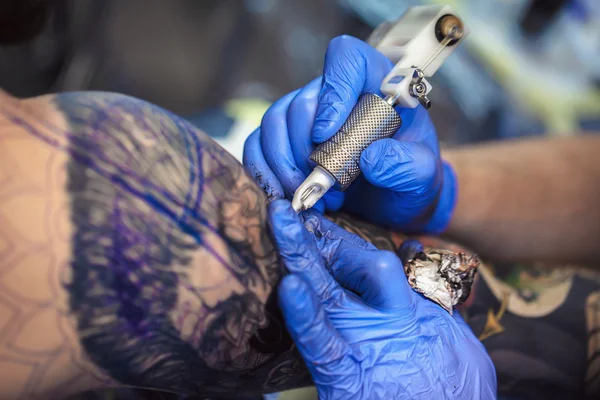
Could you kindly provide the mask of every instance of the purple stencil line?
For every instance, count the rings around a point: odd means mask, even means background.
[[[145,194],[134,188],[119,176],[115,176],[110,173],[103,170],[95,161],[91,159],[84,153],[83,155],[73,153],[72,156],[84,165],[87,165],[109,181],[120,186],[121,188],[143,200],[147,201],[151,207],[156,208],[183,228],[185,232],[196,238],[197,242],[203,244],[208,252],[214,256],[224,267],[231,271],[236,270],[225,260],[207,243],[202,243],[198,230],[192,227],[184,221],[180,221],[173,211],[154,196],[150,194]],[[57,141],[49,138],[19,117],[15,116],[10,113],[4,114],[15,123],[21,126],[31,134],[48,144],[58,149],[68,152],[68,149]],[[172,194],[165,190],[157,187],[143,178],[141,183],[138,177],[131,177],[133,181],[153,187],[158,192],[162,194],[170,201],[181,207],[185,207],[177,201]],[[192,215],[196,214],[197,222],[203,225],[215,234],[220,235],[218,229],[210,224],[207,220],[196,213],[192,212]],[[109,165],[115,165],[107,160],[103,160]],[[74,135],[68,134],[73,139],[78,139]],[[100,158],[105,158],[100,154],[95,154]],[[123,175],[127,175],[125,170]],[[211,158],[215,159],[211,154]]]
[[[5,346],[7,348],[18,354],[35,357],[38,356],[51,356],[55,355],[61,351],[64,345],[64,337],[63,340],[58,348],[53,350],[37,350],[25,349],[20,347],[11,340],[6,343]],[[39,312],[49,307],[45,306],[43,307],[39,307],[31,316],[27,316],[25,321],[19,324],[19,331],[30,321],[35,318],[36,318]]]
[[[6,236],[4,231],[0,230],[0,239],[6,244],[6,248],[0,250],[0,270],[4,269],[3,268],[2,264],[5,263],[10,254],[13,252],[16,247],[13,241],[14,237],[10,238]],[[5,222],[2,221],[2,218],[0,218],[0,226],[5,226]]]
[[[106,158],[106,156],[100,153],[93,154],[102,161],[120,171],[119,172],[141,185],[146,186],[160,193],[177,207],[185,208],[185,205],[181,202],[171,193],[167,190],[159,187],[146,179],[138,176],[126,166],[117,164]],[[42,133],[30,124],[26,122],[21,118],[8,113],[3,113],[13,122],[22,127],[31,134],[53,147],[62,151],[69,152],[69,148],[63,145],[58,141],[50,138]],[[78,149],[72,149],[83,154],[80,161],[96,170],[99,174],[101,169],[97,163],[87,156],[87,151]],[[76,145],[76,142],[82,142],[86,145],[85,140],[69,133],[65,133],[72,139],[72,144]],[[102,176],[106,177],[105,175],[111,173],[106,173]]]
[[[121,170],[124,175],[128,176],[134,181],[143,186],[148,186],[164,196],[175,205],[186,210],[186,205],[181,203],[173,194],[163,188],[158,187],[144,178],[138,177],[124,166],[116,165],[101,154],[96,153],[95,156],[109,165]],[[57,141],[48,138],[38,130],[20,118],[9,113],[5,115],[16,123],[21,126],[33,135],[39,138],[48,144],[58,149],[69,152],[70,151]],[[97,172],[115,184],[115,179],[111,179],[110,172],[104,172],[96,162],[87,156],[87,152],[83,151],[84,156],[80,158],[82,163],[91,167]],[[75,142],[84,140],[70,133],[61,131],[58,127],[46,121],[39,121],[48,128],[59,132],[69,137]],[[218,233],[218,229],[210,224],[208,220],[202,217],[194,210],[189,210],[199,223],[207,227],[213,232]],[[201,175],[201,168],[202,168],[200,155],[202,152],[201,146],[194,134],[192,135],[195,140],[196,148],[199,159],[197,165]],[[207,154],[216,162],[221,165],[220,160],[216,159],[209,151]],[[200,193],[204,189],[200,183],[197,188]],[[175,221],[181,223],[180,218],[176,218]],[[197,201],[198,205],[201,199],[197,197]],[[218,148],[212,150],[219,151]],[[170,113],[166,110],[165,113]]]
[[[235,278],[231,275],[229,275],[218,283],[208,286],[202,286],[201,288],[195,287],[186,287],[187,289],[191,291],[199,294],[205,292],[215,290],[228,283]]]
[[[193,168],[194,163],[191,162],[190,170],[189,182],[189,189],[185,197],[184,203],[186,206],[182,212],[179,217],[179,222],[184,222],[185,219],[188,213],[186,211],[190,203],[193,191],[194,184],[196,179],[196,172]],[[190,161],[194,160],[193,155],[191,153],[187,135],[183,133],[183,127],[175,119],[175,123],[181,133],[185,143],[185,147],[188,158]],[[196,201],[201,196],[202,186],[201,179],[202,181],[201,160],[201,156],[200,158],[201,151],[197,151],[198,160],[196,165],[200,165],[199,178],[200,183],[198,184],[199,190],[196,194]]]
[[[4,265],[8,264],[8,260],[12,264],[23,259],[31,252],[36,251],[44,250],[48,243],[41,244],[37,244],[29,242],[27,247],[24,252],[15,252],[11,255],[2,258],[0,265],[0,278],[8,271],[12,268],[12,265]],[[10,259],[8,258],[11,257],[16,258],[16,260]],[[14,250],[15,246],[10,250]],[[24,243],[28,241],[23,240]],[[15,235],[14,234],[13,239]]]
[[[34,379],[36,374],[36,370],[37,370],[39,366],[39,362],[29,362],[20,358],[10,357],[0,355],[0,361],[8,362],[32,368],[32,370],[28,377],[26,382],[23,388],[24,390],[19,395],[18,399],[25,399],[29,396],[30,392],[29,388],[31,387],[31,383]]]
[[[22,295],[18,292],[11,289],[3,283],[0,282],[0,288],[4,293],[9,294],[14,298],[19,301],[19,303],[30,306],[40,307],[44,308],[50,306],[54,304],[54,300],[40,301],[35,301],[27,298]]]
[[[22,313],[18,306],[17,306],[10,301],[0,295],[0,304],[2,304],[12,311],[12,315],[11,315],[6,323],[4,327],[0,327],[0,340],[4,340],[4,336],[5,336],[19,319]]]
[[[25,386],[27,388],[23,394],[26,394],[25,398],[29,398],[32,394],[35,396],[36,392],[36,387],[41,383],[43,379],[45,374],[48,370],[54,361],[59,355],[60,351],[43,362],[36,364],[32,373]],[[61,351],[63,350],[61,347]]]
[[[67,152],[70,150],[58,142],[48,138],[32,126],[17,116],[13,118],[9,117],[13,120],[13,122],[21,126],[33,135],[51,146],[63,151]],[[158,187],[145,179],[133,176],[133,174],[123,169],[122,173],[132,178],[133,181],[143,186],[149,186],[156,191],[163,195],[176,206],[183,208],[186,206],[180,202],[168,191]],[[102,176],[112,182],[117,183],[115,177],[109,172],[104,171],[95,161],[88,157],[86,152],[82,151],[83,155],[72,154],[77,159],[83,164],[88,166],[93,169]],[[94,154],[107,164],[120,170],[120,166],[115,164],[108,160],[101,154]],[[74,136],[71,138],[76,141],[81,139]],[[119,176],[119,181],[124,182]],[[201,220],[200,223],[205,222]]]

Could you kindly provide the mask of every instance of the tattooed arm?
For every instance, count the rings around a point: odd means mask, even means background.
[[[281,275],[280,265],[267,229],[264,196],[233,158],[186,122],[150,104],[121,95],[101,93],[72,93],[19,101],[4,95],[0,98],[0,362],[0,392],[3,398],[49,398],[96,387],[124,385],[193,394],[234,394],[277,390],[309,384],[308,375],[292,350],[292,343],[279,323],[273,288]]]
[[[600,138],[596,135],[579,135],[567,138],[540,138],[473,145],[450,150],[444,155],[456,170],[459,190],[456,210],[447,233],[449,237],[471,247],[484,256],[498,261],[511,262],[521,262],[572,263],[596,265],[600,252],[600,164],[596,158],[600,148]]]
[[[226,396],[281,390],[310,384],[309,376],[282,325],[274,289],[283,272],[270,236],[265,213],[266,200],[262,192],[229,154],[185,121],[150,104],[126,96],[103,93],[70,93],[22,101],[0,94],[0,368],[0,393],[3,398],[54,398],[79,391],[110,386],[132,386],[196,395]],[[375,243],[379,248],[393,250],[401,238],[343,215],[331,216],[337,223]]]

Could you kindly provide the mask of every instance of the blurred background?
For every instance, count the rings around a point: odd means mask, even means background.
[[[51,92],[77,90],[102,90],[126,93],[152,102],[190,119],[239,157],[245,136],[257,126],[266,107],[280,96],[301,86],[320,74],[324,54],[329,40],[343,33],[365,39],[379,22],[397,18],[408,7],[419,4],[451,4],[471,28],[472,34],[434,77],[432,115],[444,145],[532,135],[569,135],[583,129],[600,131],[600,0],[302,0],[41,0],[53,3],[51,19],[43,34],[18,46],[0,47],[0,86],[17,96],[26,97]]]
[[[385,20],[394,20],[410,6],[421,4],[450,4],[471,28],[471,34],[434,77],[431,113],[444,146],[536,135],[573,135],[583,131],[600,132],[600,0],[301,0],[39,0],[52,5],[50,19],[42,34],[18,45],[0,46],[0,87],[16,96],[29,97],[52,92],[83,90],[113,91],[132,95],[157,104],[189,119],[240,159],[245,138],[258,124],[269,104],[286,93],[304,85],[319,75],[328,41],[342,33],[366,39],[374,27]],[[129,391],[122,398],[131,398]]]

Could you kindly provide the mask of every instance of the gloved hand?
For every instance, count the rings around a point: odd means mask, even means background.
[[[458,314],[451,315],[439,306],[416,293],[409,287],[400,261],[394,253],[376,250],[372,245],[338,227],[314,211],[304,212],[304,226],[287,201],[275,200],[269,207],[272,229],[283,260],[291,274],[285,277],[279,288],[280,305],[289,331],[311,374],[321,399],[494,399],[496,391],[495,370],[484,348]]]
[[[323,76],[314,80],[300,90],[288,94],[271,106],[263,118],[261,126],[247,140],[244,151],[244,166],[270,196],[291,198],[296,189],[315,167],[309,163],[309,156],[315,147],[335,134],[346,120],[361,94],[369,92],[380,94],[379,86],[392,67],[391,62],[371,46],[353,37],[341,36],[331,41],[326,54]],[[454,206],[456,195],[456,179],[450,165],[442,163],[436,133],[425,109],[420,106],[414,109],[398,109],[404,124],[394,138],[380,140],[370,145],[363,153],[360,160],[361,175],[345,193],[332,189],[314,206],[318,211],[343,209],[358,214],[375,223],[410,232],[440,233],[448,226]]]

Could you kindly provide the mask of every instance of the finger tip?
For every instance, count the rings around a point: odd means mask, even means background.
[[[379,160],[381,160],[382,156],[387,150],[388,145],[384,142],[385,143],[380,143],[387,139],[381,139],[371,144],[361,153],[359,161],[359,165],[363,173],[366,177],[378,164]]]
[[[403,264],[406,264],[409,260],[413,259],[416,254],[424,251],[424,247],[422,243],[415,239],[408,239],[404,240],[397,250],[396,253],[400,259]]]
[[[302,288],[303,282],[299,276],[294,274],[286,275],[282,280],[280,284],[280,290],[283,290],[285,292],[294,293]]]
[[[415,239],[405,239],[407,240],[403,241],[400,247],[402,249],[410,249],[414,251],[420,252],[423,251],[424,247],[422,243],[419,240]]]
[[[321,214],[323,214],[325,211],[326,207],[325,200],[321,199],[313,206],[313,210]]]
[[[249,135],[244,142],[243,150],[242,155],[242,163],[245,165],[249,163],[254,163],[258,153],[260,152],[259,143],[259,127],[254,132]]]
[[[284,229],[295,222],[298,218],[289,201],[281,198],[278,198],[269,203],[268,208],[271,223],[275,231]]]
[[[273,237],[278,247],[281,256],[285,259],[295,259],[304,251],[302,246],[307,242],[308,234],[299,216],[291,206],[290,202],[286,200],[274,200],[269,206],[270,225],[273,233]],[[288,268],[293,269],[288,264]]]
[[[324,204],[324,209],[331,211],[338,211],[342,206],[344,202],[345,196],[344,192],[339,191],[335,190],[331,190],[327,192],[323,198]]]
[[[317,144],[320,144],[324,142],[329,139],[332,135],[330,132],[331,123],[316,122],[312,132],[311,137],[312,141]]]
[[[277,215],[285,213],[292,209],[290,202],[284,199],[274,199],[269,205],[269,211],[270,211],[272,215]]]

